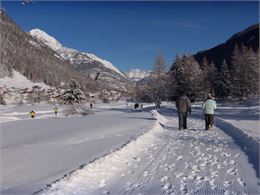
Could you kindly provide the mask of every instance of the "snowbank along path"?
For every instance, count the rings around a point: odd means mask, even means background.
[[[260,194],[259,181],[256,175],[256,171],[248,161],[248,157],[235,143],[233,139],[218,128],[205,132],[204,129],[204,122],[200,119],[188,119],[189,130],[177,131],[177,117],[168,113],[170,117],[163,116],[156,112],[152,112],[158,123],[151,130],[120,149],[85,166],[40,192],[40,194],[200,194],[226,194]]]

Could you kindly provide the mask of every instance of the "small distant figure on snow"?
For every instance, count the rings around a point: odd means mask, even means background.
[[[217,108],[216,103],[214,99],[211,94],[208,94],[207,98],[203,104],[203,110],[205,118],[205,129],[208,130],[209,130],[209,128],[213,127],[214,119],[214,110]]]
[[[140,108],[142,111],[143,107],[143,104],[140,104]]]
[[[161,100],[159,99],[158,98],[155,102],[155,107],[158,112],[160,109],[161,104]]]
[[[58,111],[58,107],[56,106],[55,105],[54,110],[55,116],[57,116]]]
[[[93,104],[91,102],[90,104],[90,108],[92,109],[93,108]]]
[[[186,96],[184,92],[180,92],[180,96],[177,100],[176,103],[176,107],[178,112],[179,126],[179,130],[186,129],[187,129],[187,121],[188,111],[191,115],[191,106],[190,99]]]
[[[31,118],[35,118],[36,113],[33,111],[30,112]]]
[[[134,107],[136,110],[139,106],[139,104],[137,103],[135,103]]]
[[[239,99],[239,103],[242,104],[243,102],[243,96],[240,96]]]

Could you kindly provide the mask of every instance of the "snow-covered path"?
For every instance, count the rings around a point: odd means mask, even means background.
[[[189,130],[177,131],[177,117],[173,115],[169,118],[155,113],[158,123],[152,130],[141,136],[134,142],[132,142],[121,149],[84,167],[65,178],[55,183],[49,188],[42,192],[44,194],[200,194],[260,194],[259,180],[253,167],[248,161],[246,154],[235,144],[233,139],[217,128],[208,132],[204,132],[204,122],[199,119],[189,119]]]

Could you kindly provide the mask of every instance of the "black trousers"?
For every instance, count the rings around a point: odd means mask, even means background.
[[[205,129],[207,130],[211,127],[213,126],[214,120],[214,115],[212,114],[205,114]]]
[[[187,129],[187,112],[178,112],[179,125],[179,129]]]

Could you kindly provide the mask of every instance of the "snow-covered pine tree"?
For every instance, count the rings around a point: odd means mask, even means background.
[[[232,56],[231,76],[232,86],[232,95],[238,97],[243,97],[244,91],[243,87],[244,79],[244,74],[243,74],[245,70],[243,64],[243,57],[242,53],[239,48],[238,45],[235,45]]]
[[[84,101],[83,93],[79,88],[79,87],[75,80],[72,79],[70,82],[69,87],[69,89],[65,90],[64,94],[63,95],[63,100],[64,104],[69,104],[80,103],[83,99]]]
[[[215,66],[214,62],[207,62],[207,63],[206,67],[204,64],[203,75],[204,76],[202,85],[204,86],[204,92],[205,96],[209,93],[213,95],[214,97],[215,95],[213,86],[214,78],[214,72],[217,73],[216,64]]]
[[[220,70],[218,71],[214,67],[214,78],[215,76],[213,83],[214,83],[214,87],[215,91],[217,97],[224,99],[224,98],[229,96],[230,94],[230,89],[231,79],[230,72],[228,68],[228,66],[225,60],[226,59],[224,59],[220,67]]]
[[[245,80],[244,86],[245,85],[247,90],[245,90],[246,94],[244,95],[248,96],[253,95],[258,95],[259,93],[259,57],[258,53],[255,53],[252,48],[249,48],[243,47],[244,58],[243,59],[245,70],[247,72],[247,76],[248,76]]]
[[[231,76],[232,80],[232,94],[235,96],[239,96],[240,98],[244,97],[248,97],[250,95],[258,95],[259,93],[259,56],[258,52],[254,52],[250,47],[249,50],[246,46],[242,45],[240,48],[236,45],[233,52],[232,59],[232,72]]]
[[[190,96],[191,99],[197,99],[197,98],[203,89],[201,85],[201,79],[202,79],[201,75],[201,71],[200,67],[198,63],[194,58],[193,56],[188,56],[188,57],[184,55],[182,58],[177,58],[175,62],[175,72],[177,84],[177,91],[182,91],[186,93]]]

